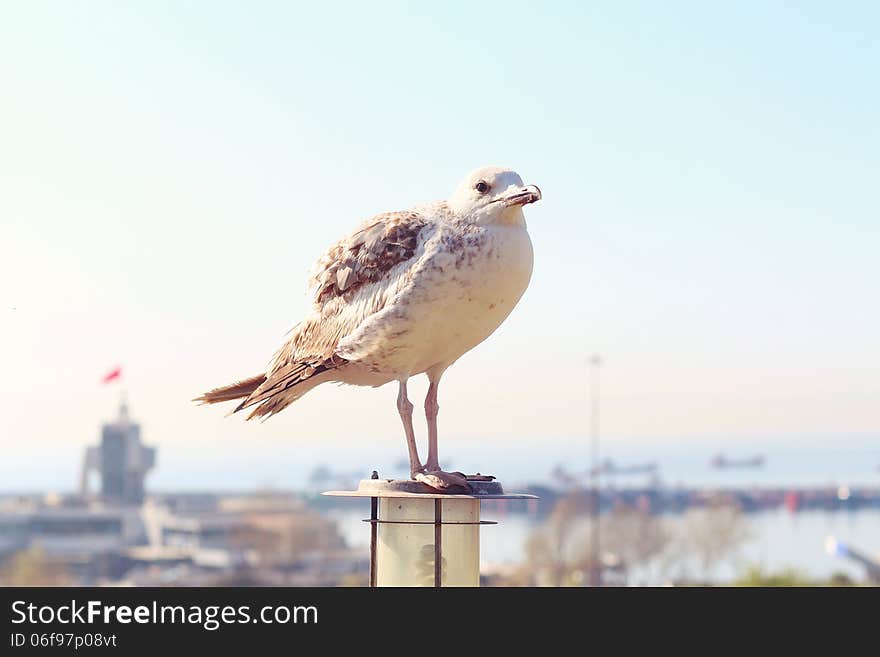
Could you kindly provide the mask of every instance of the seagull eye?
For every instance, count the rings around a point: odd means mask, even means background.
[[[481,180],[475,185],[475,189],[481,194],[484,194],[489,191],[490,187],[489,184]]]

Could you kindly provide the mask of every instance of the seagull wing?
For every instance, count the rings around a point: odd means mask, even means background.
[[[355,231],[329,248],[316,265],[309,285],[316,290],[311,314],[292,329],[288,339],[272,360],[263,383],[238,406],[235,411],[275,398],[272,403],[262,405],[253,414],[276,413],[312,387],[301,386],[296,392],[292,388],[312,377],[344,365],[347,359],[337,353],[338,342],[354,332],[370,317],[386,308],[394,300],[411,277],[413,269],[425,254],[426,245],[437,230],[437,223],[416,210],[380,214],[364,223]]]

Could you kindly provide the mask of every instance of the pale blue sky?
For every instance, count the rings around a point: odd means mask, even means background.
[[[121,361],[135,413],[166,458],[253,463],[293,449],[326,441],[335,451],[370,442],[405,455],[392,389],[319,389],[264,426],[188,404],[201,390],[260,370],[305,306],[305,273],[324,247],[366,216],[446,196],[467,171],[490,162],[510,166],[544,191],[544,201],[526,210],[537,257],[533,281],[523,301],[499,332],[449,370],[441,394],[441,453],[466,454],[474,439],[511,447],[577,440],[585,431],[586,356],[594,350],[606,355],[604,429],[609,440],[637,442],[669,438],[695,440],[795,440],[804,435],[877,435],[880,428],[880,309],[877,302],[880,277],[880,52],[877,3],[561,3],[351,3],[5,2],[0,5],[0,340],[2,477],[18,477],[47,450],[73,460],[113,410],[115,393],[95,385],[103,371]]]

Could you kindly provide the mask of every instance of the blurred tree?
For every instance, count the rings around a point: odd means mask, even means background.
[[[580,549],[582,543],[576,540],[580,530],[584,528],[587,517],[587,497],[583,490],[575,490],[557,502],[546,521],[528,537],[525,548],[526,561],[516,573],[498,584],[522,585],[567,586],[582,584],[584,576],[584,569],[589,556]]]
[[[723,562],[736,556],[741,545],[750,536],[747,524],[740,509],[737,505],[722,501],[703,508],[691,508],[685,512],[680,533],[676,541],[676,550],[678,559],[687,559],[691,554],[696,559],[701,569],[703,580],[708,581],[713,568]]]
[[[836,572],[831,575],[827,585],[839,587],[849,587],[858,585],[848,574],[841,572]]]
[[[628,574],[635,567],[648,567],[659,558],[670,543],[672,537],[670,532],[659,517],[651,514],[648,510],[626,506],[621,506],[612,510],[602,521],[601,534],[601,549],[620,563],[620,567]],[[589,545],[583,547],[583,553],[589,554]]]
[[[775,572],[765,572],[760,566],[752,565],[747,568],[745,572],[732,582],[733,586],[752,587],[793,587],[812,586],[816,583],[811,580],[806,575],[793,568],[788,568]]]
[[[524,585],[579,586],[584,584],[591,565],[592,554],[589,527],[589,497],[583,490],[575,490],[557,502],[545,523],[530,535],[526,543],[526,561],[516,574],[497,581],[499,585]],[[670,542],[670,533],[661,520],[645,508],[619,507],[601,519],[601,547],[603,566],[607,577],[614,577],[617,584],[625,583],[628,569],[649,564],[658,559]]]
[[[818,586],[855,586],[856,584],[847,574],[839,572],[832,574],[828,581],[814,580],[810,579],[805,573],[793,568],[786,568],[773,572],[765,572],[760,566],[752,565],[747,568],[732,584],[736,586],[753,587],[795,587]]]
[[[40,546],[36,545],[26,550],[20,551],[13,555],[0,570],[0,585],[7,586],[63,586],[72,584],[70,575],[63,566],[50,558]]]
[[[338,584],[339,587],[368,587],[370,583],[369,572],[363,572],[361,573],[352,573],[343,575]]]

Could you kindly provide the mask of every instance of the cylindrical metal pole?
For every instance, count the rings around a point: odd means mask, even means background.
[[[442,501],[439,497],[434,500],[434,587],[442,587],[443,568],[442,533],[443,514],[442,513]]]
[[[377,587],[377,570],[376,555],[377,551],[378,515],[378,497],[371,497],[371,501],[370,530],[371,534],[370,543],[370,570],[369,574],[370,580],[370,587]],[[375,469],[370,476],[372,480],[378,480],[378,473]]]
[[[599,373],[602,359],[597,355],[590,357],[591,383],[591,408],[590,431],[591,467],[591,535],[590,586],[602,586],[602,574],[600,540],[600,493],[599,432]]]

